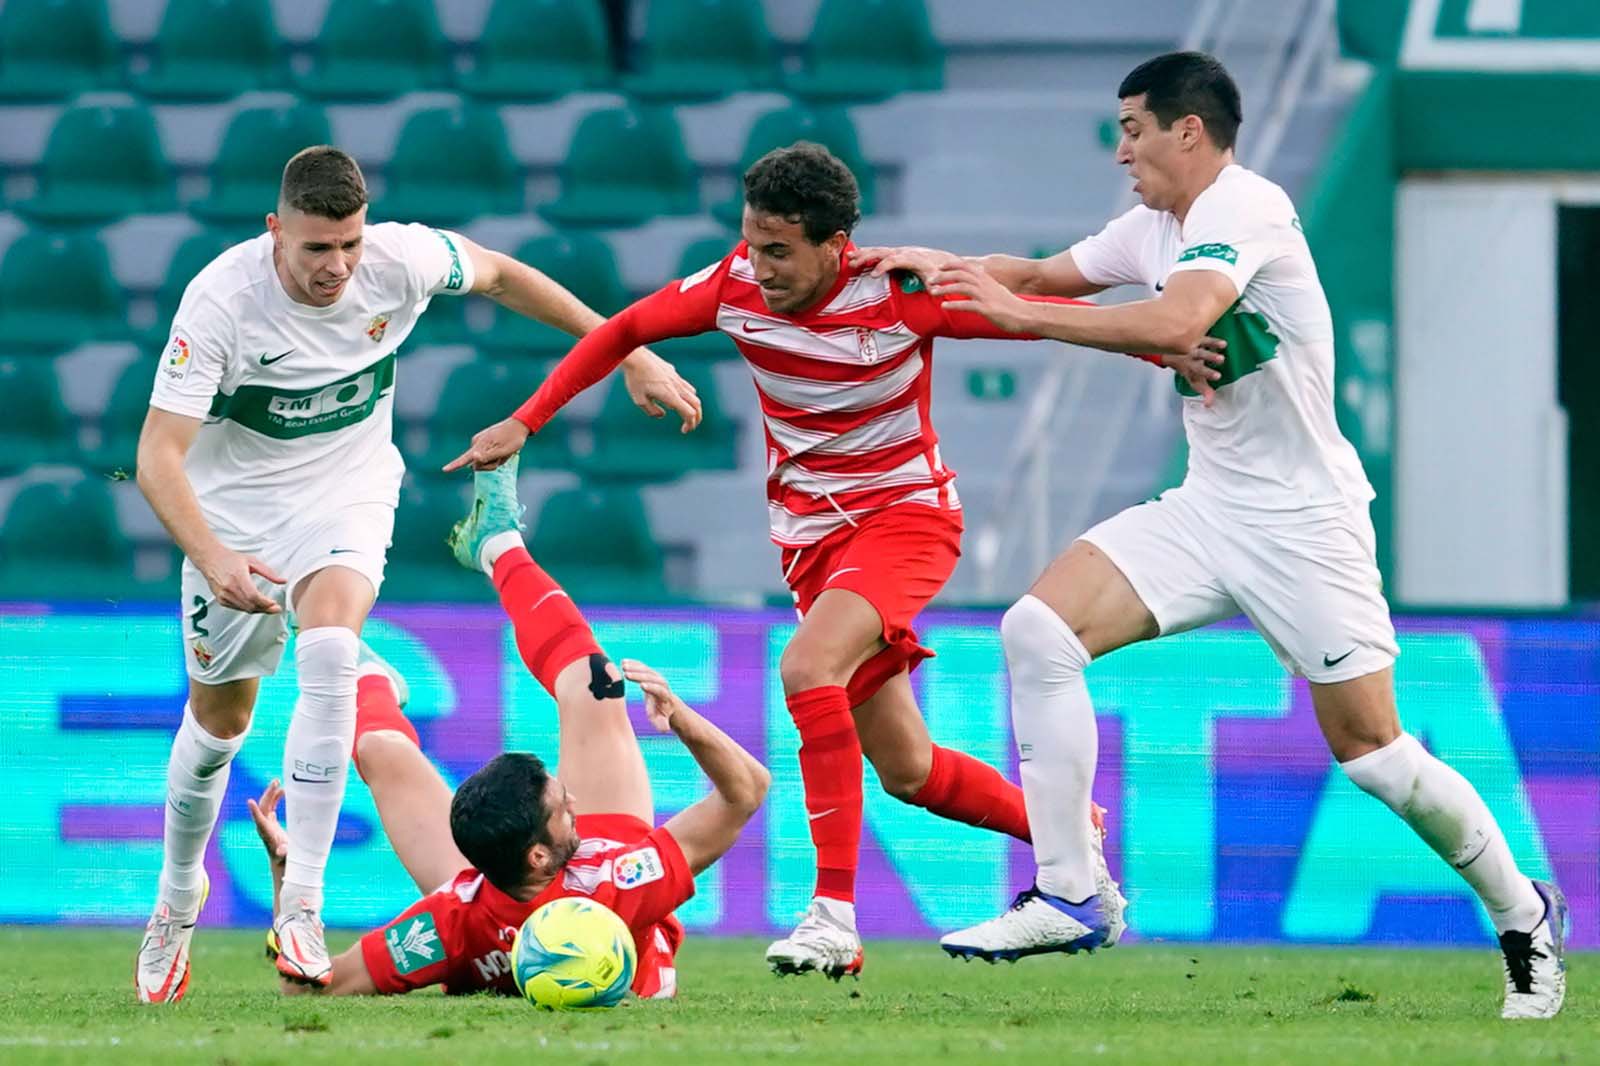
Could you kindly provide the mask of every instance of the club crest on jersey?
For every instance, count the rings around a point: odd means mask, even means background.
[[[202,669],[208,669],[214,658],[214,654],[207,644],[201,639],[197,637],[191,643],[191,650],[197,662]]]
[[[366,334],[374,343],[381,342],[391,318],[389,313],[374,315],[366,329]]]
[[[871,363],[878,361],[881,357],[876,340],[876,331],[866,328],[858,328],[856,332],[860,357],[864,362]]]
[[[660,880],[666,875],[658,853],[654,847],[647,847],[622,855],[613,862],[613,881],[619,888],[629,889]]]

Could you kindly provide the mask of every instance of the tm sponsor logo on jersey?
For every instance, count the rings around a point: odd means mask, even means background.
[[[619,888],[626,889],[637,887],[660,880],[665,876],[665,871],[658,852],[654,847],[647,847],[622,855],[613,861],[613,881]]]
[[[405,975],[440,961],[445,957],[431,913],[423,912],[407,922],[402,922],[390,927],[384,934],[384,940],[397,974]]]

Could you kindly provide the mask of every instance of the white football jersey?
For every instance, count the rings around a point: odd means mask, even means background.
[[[291,300],[276,273],[270,232],[232,247],[203,269],[187,286],[157,371],[151,401],[155,408],[205,420],[184,465],[209,526],[230,548],[251,548],[285,530],[307,525],[349,504],[382,503],[395,507],[404,466],[391,434],[396,353],[435,294],[464,295],[473,285],[473,268],[458,235],[420,225],[389,222],[365,226],[362,257],[341,297],[329,307],[314,307]]]
[[[1138,206],[1071,247],[1072,260],[1088,281],[1103,286],[1137,284],[1159,293],[1174,272],[1212,270],[1229,278],[1239,299],[1207,333],[1227,341],[1226,362],[1213,407],[1207,409],[1179,377],[1189,454],[1186,483],[1229,505],[1265,511],[1290,511],[1330,505],[1366,504],[1374,495],[1355,450],[1336,425],[1333,402],[1334,336],[1330,311],[1294,206],[1280,186],[1236,164],[1228,166],[1194,202],[1183,224],[1172,214]]]

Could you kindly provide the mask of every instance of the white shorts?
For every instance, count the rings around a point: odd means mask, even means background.
[[[1288,671],[1318,683],[1332,683],[1364,676],[1391,666],[1399,652],[1375,557],[1376,538],[1366,508],[1354,506],[1314,515],[1266,516],[1223,509],[1183,486],[1122,512],[1088,530],[1081,538],[1104,552],[1128,580],[1165,635],[1199,627],[1243,612],[1253,623]]]
[[[293,607],[292,592],[305,577],[333,565],[355,570],[369,580],[376,596],[381,589],[394,522],[394,508],[385,504],[368,503],[349,506],[321,520],[246,552],[255,555],[287,580],[283,586],[274,584],[257,575],[256,585],[285,609],[281,614],[244,613],[219,605],[204,577],[187,558],[182,564],[180,585],[183,642],[188,676],[207,685],[274,674],[287,640],[287,617]]]

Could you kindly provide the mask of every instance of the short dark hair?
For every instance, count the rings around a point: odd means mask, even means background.
[[[1168,129],[1175,121],[1192,114],[1200,117],[1211,140],[1220,149],[1234,148],[1242,118],[1242,102],[1237,86],[1223,65],[1208,53],[1190,51],[1163,54],[1140,64],[1124,78],[1118,89],[1118,98],[1123,99],[1144,94],[1146,107],[1155,115],[1162,129]]]
[[[544,800],[550,776],[540,758],[528,753],[506,753],[499,755],[463,781],[453,797],[450,812],[450,828],[455,844],[465,858],[496,887],[509,892],[521,884],[527,876],[526,852],[535,844],[551,845],[548,830],[551,813]]]
[[[344,151],[329,145],[318,145],[301,150],[290,159],[284,169],[279,197],[279,204],[308,214],[334,220],[342,220],[358,212],[368,201],[366,183],[357,162]]]
[[[807,239],[814,244],[821,244],[839,230],[849,234],[860,217],[858,183],[848,167],[825,147],[814,142],[800,141],[789,146],[772,150],[755,162],[744,174],[745,202],[754,210],[799,222]]]

